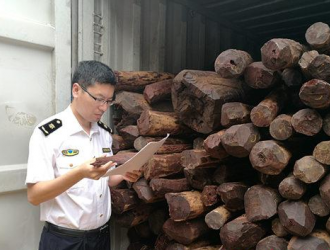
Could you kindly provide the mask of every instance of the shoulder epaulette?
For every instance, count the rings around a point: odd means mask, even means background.
[[[98,121],[97,123],[99,126],[107,131],[112,134],[112,129],[103,123],[104,122]]]
[[[55,119],[39,127],[38,128],[43,132],[45,136],[47,136],[53,132],[55,131],[62,126],[62,121],[59,119]]]

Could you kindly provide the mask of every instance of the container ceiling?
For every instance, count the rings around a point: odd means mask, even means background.
[[[209,13],[211,17],[228,26],[231,26],[246,34],[259,43],[263,43],[273,38],[289,38],[298,41],[302,43],[306,43],[305,36],[305,32],[309,26],[316,22],[322,22],[330,24],[330,0],[189,0],[185,2],[195,9],[203,11],[205,13]]]

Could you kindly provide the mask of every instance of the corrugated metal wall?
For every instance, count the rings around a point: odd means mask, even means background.
[[[259,48],[245,36],[227,27],[222,26],[218,23],[208,16],[184,5],[180,1],[158,0],[104,0],[101,4],[104,17],[103,24],[108,31],[108,37],[105,37],[105,50],[109,51],[107,59],[101,61],[108,61],[110,66],[117,70],[142,70],[165,71],[173,73],[177,73],[183,69],[192,69],[213,70],[213,63],[218,54],[229,48],[233,48],[245,50],[251,53],[256,59],[259,55]]]

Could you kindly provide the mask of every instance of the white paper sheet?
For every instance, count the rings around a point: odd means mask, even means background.
[[[105,175],[104,176],[104,177],[114,175],[123,175],[127,172],[131,172],[134,170],[138,170],[146,163],[147,163],[160,147],[164,144],[165,140],[169,137],[169,133],[165,138],[164,138],[157,142],[150,142],[145,146],[135,155],[130,159],[123,164],[118,167],[114,169],[109,169]]]

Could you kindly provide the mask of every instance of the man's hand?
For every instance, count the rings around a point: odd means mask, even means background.
[[[111,161],[108,162],[98,167],[91,165],[95,162],[95,158],[94,158],[90,160],[89,160],[77,167],[81,169],[84,178],[87,178],[97,180],[103,176],[110,168],[116,165],[116,163]]]

